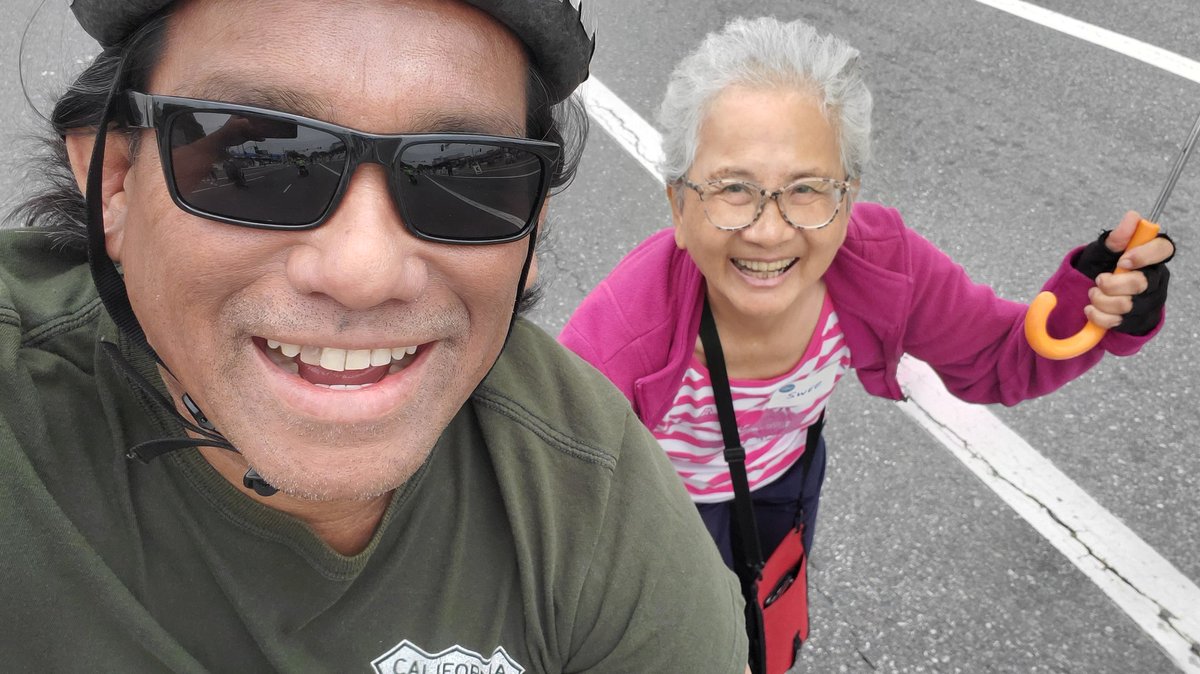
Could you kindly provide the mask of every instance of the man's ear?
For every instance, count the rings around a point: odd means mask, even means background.
[[[123,238],[127,203],[125,191],[125,181],[131,166],[131,160],[128,135],[120,132],[109,132],[106,138],[101,187],[101,195],[107,251],[110,258],[119,262],[121,245]],[[96,135],[89,129],[78,129],[67,133],[65,140],[69,160],[74,177],[81,193],[86,195],[88,174]]]
[[[535,249],[533,254],[523,290],[527,290],[535,285],[538,277],[538,255]]]
[[[686,250],[682,217],[682,204],[684,193],[678,189],[678,184],[668,184],[666,187],[666,194],[671,208],[672,218],[672,222],[674,229],[674,237],[678,248],[682,250]]]
[[[533,252],[528,273],[523,291],[533,287],[538,277],[538,252],[536,248]],[[550,201],[549,196],[541,208],[535,229],[540,241],[540,237],[545,228],[545,224],[548,213]]]

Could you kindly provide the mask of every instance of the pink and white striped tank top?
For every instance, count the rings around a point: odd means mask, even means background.
[[[746,464],[749,486],[753,490],[773,482],[797,461],[805,450],[806,429],[819,418],[836,384],[849,367],[850,354],[830,298],[827,293],[814,333],[804,354],[793,370],[770,380],[730,379],[730,385],[740,438],[746,453]],[[664,449],[695,503],[710,503],[732,500],[733,494],[727,465],[723,456],[723,441],[708,369],[694,357],[670,408],[652,432]]]

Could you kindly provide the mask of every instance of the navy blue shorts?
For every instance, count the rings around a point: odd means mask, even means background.
[[[822,436],[815,449],[807,475],[804,469],[804,461],[798,461],[773,483],[751,492],[763,559],[767,559],[797,521],[804,522],[804,550],[811,553],[821,489],[825,475],[826,449]],[[726,565],[732,568],[731,520],[733,501],[715,503],[700,503],[696,506]]]

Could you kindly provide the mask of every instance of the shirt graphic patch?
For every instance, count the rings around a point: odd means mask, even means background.
[[[485,658],[480,654],[456,645],[439,652],[431,654],[424,651],[407,640],[403,640],[392,649],[375,660],[371,663],[378,674],[523,674],[526,669],[510,657],[502,647],[497,647],[489,658]]]

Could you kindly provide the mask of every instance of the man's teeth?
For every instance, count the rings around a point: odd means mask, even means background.
[[[768,262],[764,261],[736,259],[734,261],[736,265],[749,271],[766,273],[782,271],[787,268],[796,261],[796,257]]]
[[[301,347],[297,345],[287,344],[283,344],[278,342],[274,342],[274,346],[270,348],[279,349],[283,355],[289,358],[294,357],[300,353]],[[270,344],[273,340],[269,340]]]
[[[269,338],[266,342],[269,348],[278,351],[284,356],[290,358],[299,355],[301,361],[307,364],[317,366],[333,371],[360,370],[375,366],[379,366],[401,361],[405,356],[413,354],[417,350],[417,346],[407,346],[388,348],[364,349],[343,349],[305,345],[298,345],[283,343]]]

